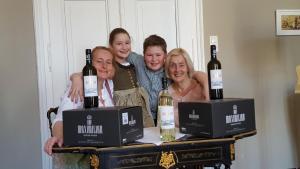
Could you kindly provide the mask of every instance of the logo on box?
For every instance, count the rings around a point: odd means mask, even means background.
[[[133,117],[133,115],[131,115],[131,120],[129,122],[129,126],[135,126],[136,122],[136,121]]]
[[[189,114],[189,119],[194,120],[198,120],[199,119],[199,115],[197,114],[195,114],[195,110],[193,108],[192,114]]]
[[[102,125],[93,125],[92,118],[93,118],[92,115],[87,115],[86,118],[86,125],[78,125],[77,128],[77,133],[79,134],[88,135],[92,135],[103,134],[103,130]]]
[[[245,121],[245,115],[244,113],[240,113],[239,115],[238,111],[238,107],[237,105],[233,105],[233,114],[231,115],[227,115],[226,118],[226,124],[232,124],[239,123]]]

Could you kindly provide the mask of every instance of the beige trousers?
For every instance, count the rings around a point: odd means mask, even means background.
[[[114,91],[114,93],[113,95],[116,106],[140,106],[142,107],[143,119],[143,123],[144,127],[154,127],[154,122],[150,109],[149,96],[145,89],[141,87],[137,88],[130,89]]]

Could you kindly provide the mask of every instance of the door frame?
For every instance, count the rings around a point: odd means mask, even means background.
[[[35,36],[36,48],[38,81],[39,101],[40,126],[41,138],[41,143],[42,165],[43,169],[51,169],[52,167],[51,158],[43,152],[43,146],[45,141],[49,136],[47,119],[44,117],[47,117],[46,114],[48,103],[49,102],[47,98],[48,94],[51,94],[46,90],[50,87],[48,85],[51,80],[51,76],[48,71],[49,65],[48,60],[49,62],[49,57],[50,53],[49,49],[50,39],[49,30],[48,23],[49,25],[48,14],[48,7],[47,0],[33,0],[33,14],[34,20]]]
[[[48,108],[54,106],[53,104],[52,95],[53,91],[52,86],[53,81],[51,73],[52,72],[51,67],[51,57],[53,53],[51,53],[51,38],[50,31],[51,27],[49,17],[49,0],[32,0],[33,4],[33,13],[35,33],[36,50],[38,77],[39,106],[40,122],[41,141],[41,145],[42,163],[43,169],[52,169],[52,158],[45,153],[44,154],[43,147],[45,142],[50,136],[50,132],[48,126],[48,122],[46,114]],[[198,65],[196,69],[200,70],[205,71],[204,42],[203,17],[203,0],[196,0],[196,12],[198,13],[197,20],[197,38],[196,36],[197,43],[201,46],[197,48],[198,54],[200,54],[197,61]],[[57,10],[63,11],[63,4],[64,0],[55,0],[61,8]],[[114,21],[110,26],[117,26],[118,24],[122,26],[120,22]],[[105,0],[106,3],[112,3],[112,1],[119,1],[117,0]],[[66,41],[64,38],[63,42],[66,46]],[[122,13],[122,9],[119,9],[120,13]],[[118,6],[117,8],[122,8],[122,6]],[[178,4],[178,0],[175,0],[177,4]],[[65,33],[62,27],[63,33],[64,35]]]

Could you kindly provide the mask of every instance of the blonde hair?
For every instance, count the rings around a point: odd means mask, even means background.
[[[194,70],[193,63],[189,55],[186,50],[185,50],[181,48],[176,48],[172,50],[168,53],[165,63],[165,69],[166,75],[169,79],[170,78],[169,69],[168,71],[170,64],[171,58],[174,56],[178,56],[182,55],[185,60],[188,70],[188,77],[191,78],[193,73],[194,73]]]
[[[114,56],[112,50],[111,49],[104,46],[97,46],[93,48],[92,51],[92,58],[94,54],[95,56],[96,51],[100,50],[104,50],[108,52],[113,56]]]

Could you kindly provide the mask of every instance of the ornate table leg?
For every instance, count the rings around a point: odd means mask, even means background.
[[[94,154],[90,155],[90,165],[91,169],[101,169],[99,168],[100,164],[100,161],[98,156]]]
[[[230,144],[230,155],[231,161],[235,160],[235,149],[234,144]]]
[[[234,144],[230,144],[230,159],[231,161],[235,160],[235,149]],[[231,163],[230,161],[230,164],[223,164],[225,165],[225,169],[230,169]]]

